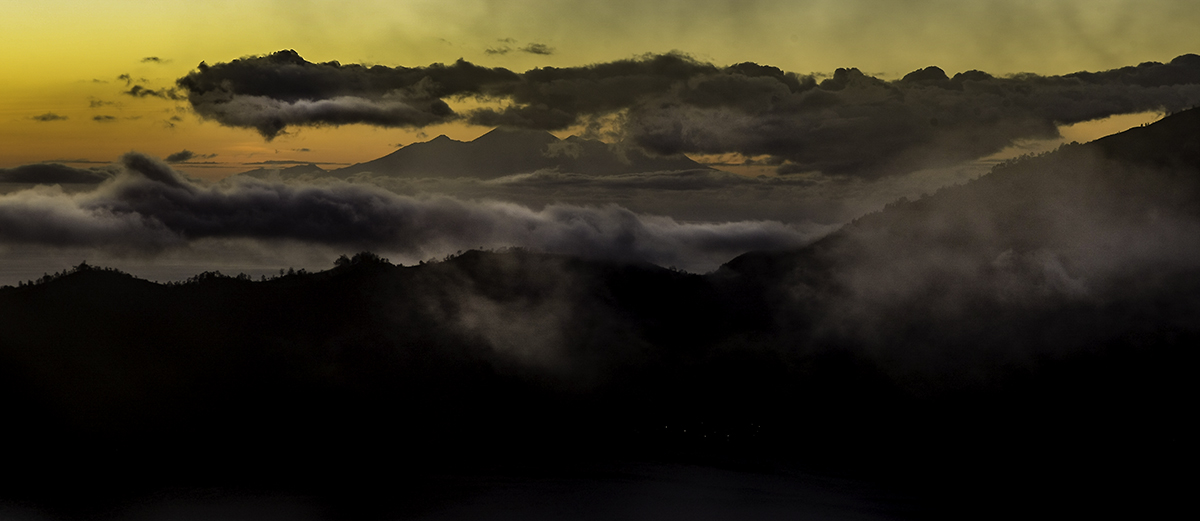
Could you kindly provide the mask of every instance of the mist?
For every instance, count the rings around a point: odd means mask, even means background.
[[[343,252],[369,249],[411,262],[434,259],[466,249],[518,247],[594,258],[649,262],[699,272],[710,271],[734,256],[749,250],[791,248],[812,240],[828,229],[820,226],[796,226],[770,220],[684,222],[665,216],[637,213],[616,204],[546,204],[537,210],[510,202],[427,194],[401,195],[368,183],[328,182],[317,184],[289,184],[242,178],[211,186],[188,178],[159,160],[133,152],[122,157],[120,174],[89,191],[70,193],[56,186],[40,186],[0,196],[0,240],[8,251],[61,249],[65,252],[93,251],[107,258],[126,256],[136,258],[178,255],[200,258],[217,243],[232,246],[231,250],[211,255],[225,264],[240,251],[250,265],[262,265],[254,251],[278,248],[294,251],[302,245],[312,245],[313,252],[299,259],[336,248]]]

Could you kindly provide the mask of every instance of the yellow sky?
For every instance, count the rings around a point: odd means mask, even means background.
[[[123,73],[149,88],[168,87],[202,60],[212,63],[291,48],[310,61],[341,61],[415,66],[464,58],[476,63],[522,71],[535,66],[568,66],[625,58],[647,52],[684,51],[721,65],[750,60],[798,72],[829,72],[838,67],[857,67],[868,73],[891,77],[928,65],[939,65],[950,73],[975,68],[999,74],[1026,71],[1047,74],[1106,69],[1200,51],[1200,2],[1189,0],[955,0],[676,1],[368,1],[182,1],[0,0],[0,167],[53,159],[113,160],[122,153],[134,149],[161,156],[187,149],[228,165],[224,168],[189,168],[195,174],[212,178],[243,169],[242,163],[273,159],[352,163],[378,157],[403,144],[444,133],[467,140],[488,130],[454,125],[413,131],[355,126],[301,130],[268,143],[251,130],[226,128],[196,119],[183,102],[123,95]],[[515,50],[534,42],[552,47],[553,55],[535,55]],[[47,113],[66,118],[47,121],[34,119]],[[487,53],[508,48],[507,54]]]

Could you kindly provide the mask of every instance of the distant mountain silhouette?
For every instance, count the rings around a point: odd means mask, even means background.
[[[636,148],[624,149],[617,146],[573,136],[562,140],[545,131],[497,128],[472,141],[460,142],[442,135],[430,141],[410,144],[382,158],[331,171],[330,175],[344,177],[364,171],[382,175],[413,177],[463,177],[492,178],[547,169],[590,175],[606,175],[643,172],[709,169],[681,155],[666,157],[650,156]]]
[[[289,167],[277,168],[260,167],[249,171],[239,173],[237,175],[267,180],[273,179],[288,180],[306,176],[313,177],[318,177],[327,175],[328,171],[313,163],[290,166]]]

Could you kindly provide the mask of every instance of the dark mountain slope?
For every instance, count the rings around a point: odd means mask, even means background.
[[[1198,434],[1177,416],[1196,393],[1186,369],[1196,361],[1190,344],[1200,338],[1200,167],[1195,150],[1200,140],[1200,111],[1192,109],[1146,127],[1001,166],[982,178],[914,201],[899,201],[802,250],[780,253],[749,253],[731,261],[717,275],[756,289],[778,324],[771,340],[811,352],[852,353],[870,362],[905,391],[944,416],[925,425],[941,425],[927,442],[961,451],[964,460],[949,466],[969,476],[986,466],[993,474],[976,482],[989,493],[947,482],[941,484],[975,503],[998,494],[1071,498],[1081,506],[1103,504],[1103,497],[1156,497],[1180,485],[1166,478],[1134,485],[1121,476],[1157,474],[1166,461],[1195,461],[1195,449],[1186,441]],[[1016,470],[1025,465],[1044,474],[1034,478]]]
[[[874,262],[877,269],[912,268],[914,276],[946,260],[967,262],[966,270],[990,269],[1020,261],[1029,254],[1057,256],[1057,260],[1085,263],[1071,268],[1100,275],[1133,266],[1109,264],[1136,260],[1127,257],[1134,252],[1166,261],[1164,250],[1193,224],[1200,215],[1200,111],[1194,109],[1167,117],[1159,122],[1082,145],[1066,145],[1056,152],[999,166],[989,174],[964,185],[949,187],[916,201],[900,200],[799,251],[776,253],[749,253],[729,262],[724,269],[753,277],[782,278],[796,266],[812,267],[849,269],[861,262]],[[1174,257],[1189,269],[1196,257],[1180,250]]]
[[[0,289],[0,389],[13,426],[5,441],[26,449],[6,462],[16,479],[6,493],[52,503],[63,488],[114,497],[166,484],[282,487],[289,490],[352,495],[384,466],[400,481],[474,469],[575,468],[583,462],[627,458],[767,468],[788,464],[883,479],[926,500],[934,515],[1009,518],[1032,507],[1063,513],[1156,513],[1188,497],[1170,469],[1194,465],[1196,430],[1186,420],[1194,395],[1195,344],[1200,338],[1200,254],[1196,250],[1198,172],[1189,147],[1200,130],[1191,111],[1146,128],[999,167],[979,180],[914,201],[899,201],[798,252],[746,254],[708,277],[654,267],[523,252],[469,252],[441,263],[399,268],[367,254],[342,261],[332,270],[259,282],[208,274],[182,285],[159,285],[87,268],[34,286]],[[106,477],[117,465],[147,478],[141,482]]]

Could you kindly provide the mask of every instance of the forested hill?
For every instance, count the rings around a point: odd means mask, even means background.
[[[923,330],[955,323],[941,316],[911,321],[912,330],[879,343],[835,330],[809,305],[794,306],[735,277],[689,275],[655,267],[594,262],[542,254],[469,252],[446,262],[406,268],[366,259],[322,273],[287,276],[263,282],[208,276],[183,285],[158,285],[91,268],[38,285],[0,291],[5,406],[15,426],[4,435],[24,451],[9,461],[23,476],[9,491],[45,491],[49,482],[110,497],[169,484],[286,487],[348,494],[379,464],[395,469],[397,480],[464,469],[571,464],[601,458],[649,459],[723,465],[793,465],[906,480],[923,492],[949,486],[965,504],[1012,492],[1085,501],[1119,483],[1143,492],[1172,482],[1111,480],[1126,475],[1166,476],[1159,465],[1186,455],[1194,430],[1184,421],[1194,360],[1196,279],[1178,280],[1172,289],[1112,303],[1057,302],[1030,307],[995,308],[975,325],[958,324],[942,332]],[[139,470],[142,479],[95,482],[114,465]],[[943,478],[965,473],[991,488],[957,490]],[[1018,483],[1000,478],[1032,467],[1038,474]]]
[[[341,259],[328,272],[291,274],[263,281],[205,273],[186,283],[159,285],[88,265],[23,287],[0,289],[0,391],[10,426],[3,436],[23,450],[8,461],[11,494],[31,498],[70,481],[101,496],[174,483],[355,489],[368,469],[384,465],[400,480],[463,468],[557,465],[608,458],[655,459],[719,465],[797,465],[906,483],[954,518],[955,505],[991,503],[1000,518],[1044,501],[1071,513],[1170,506],[1161,498],[1187,497],[1169,469],[1194,465],[1196,431],[1186,419],[1194,396],[1195,343],[1200,339],[1200,207],[1194,146],[1200,127],[1194,109],[1120,135],[1004,165],[978,180],[871,214],[801,251],[744,255],[711,275],[695,275],[651,266],[519,251],[468,252],[440,262],[402,268],[368,253]],[[100,479],[114,466],[137,470],[143,481]]]

